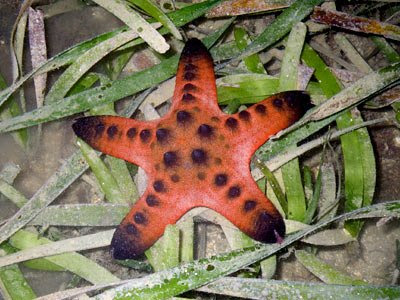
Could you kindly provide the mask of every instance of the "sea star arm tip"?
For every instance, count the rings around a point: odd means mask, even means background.
[[[153,137],[153,131],[154,124],[150,122],[143,122],[127,118],[115,116],[89,116],[76,119],[72,127],[76,135],[87,143],[93,148],[102,152],[128,161],[139,165],[145,168],[143,157],[147,156],[149,145]],[[131,151],[134,147],[135,151]]]

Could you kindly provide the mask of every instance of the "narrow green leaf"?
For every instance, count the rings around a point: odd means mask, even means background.
[[[354,279],[350,276],[344,274],[333,268],[333,267],[319,259],[313,254],[307,252],[303,250],[297,250],[295,253],[296,257],[300,262],[305,267],[313,274],[324,282],[330,284],[356,285],[364,285],[368,284],[365,281],[361,280]]]
[[[169,44],[165,41],[164,37],[157,32],[142,16],[133,9],[129,7],[126,3],[120,0],[109,1],[105,0],[92,0],[97,4],[101,6],[117,17],[121,20],[126,24],[144,40],[145,40],[147,44],[155,50],[160,53],[164,53],[170,48]]]
[[[35,299],[36,295],[28,283],[25,279],[23,274],[19,269],[18,265],[15,264],[0,268],[0,288],[3,294],[7,299],[18,300],[24,300]],[[13,252],[7,244],[1,244],[0,248],[3,254],[8,254]]]
[[[47,95],[45,100],[47,104],[49,104],[59,99],[63,98],[79,79],[95,64],[108,54],[138,36],[134,31],[129,30],[108,39],[102,42],[90,49],[82,55],[78,57],[76,61],[69,66],[62,74],[53,85]]]
[[[162,262],[163,266],[163,269],[168,269],[179,265],[179,261],[180,244],[179,240],[180,232],[179,228],[175,225],[167,225],[163,237],[163,254],[164,258]]]
[[[227,104],[234,99],[238,99],[241,104],[251,104],[256,103],[264,99],[278,91],[279,80],[275,77],[268,75],[257,74],[245,74],[225,76],[224,78],[217,80],[217,86],[218,100],[221,105]]]
[[[99,183],[102,190],[106,196],[107,200],[112,203],[128,203],[128,201],[122,193],[115,179],[110,172],[104,163],[99,157],[95,150],[94,150],[82,140],[78,139],[77,143],[80,148],[85,159],[88,164],[96,177]]]
[[[312,221],[318,206],[319,201],[321,193],[322,185],[322,168],[324,160],[326,147],[326,144],[325,144],[322,152],[321,157],[319,168],[314,190],[312,194],[311,200],[309,202],[306,212],[304,220],[304,223],[309,224],[311,224]]]
[[[326,284],[307,282],[282,281],[257,279],[239,278],[227,277],[218,280],[196,290],[209,293],[248,299],[260,299],[261,294],[263,299],[324,299],[341,300],[388,299],[395,299],[400,297],[400,288],[396,286],[383,286],[359,285],[355,286],[349,285],[342,285]]]
[[[0,193],[2,194],[14,203],[17,207],[21,207],[26,203],[26,199],[24,195],[17,190],[11,185],[9,184],[5,181],[1,179],[0,180]]]
[[[287,216],[288,212],[288,204],[286,200],[285,196],[276,178],[273,173],[269,170],[267,166],[264,165],[261,161],[257,160],[256,159],[256,164],[257,166],[262,172],[267,179],[268,183],[270,184],[273,191],[275,195],[279,202],[279,203],[283,210],[286,216]]]
[[[0,120],[11,119],[9,118],[15,117],[19,115],[21,115],[22,111],[20,107],[16,101],[12,96],[0,110]],[[22,129],[12,133],[12,135],[17,144],[21,146],[25,150],[28,144],[28,132],[26,129]],[[0,91],[6,89],[7,85],[3,76],[0,73]]]
[[[298,66],[300,63],[300,58],[302,51],[305,38],[307,31],[306,25],[304,23],[298,22],[292,29],[289,35],[286,45],[281,67],[280,75],[279,80],[279,91],[286,91],[293,90],[297,89],[298,79]]]
[[[74,252],[75,253],[68,253],[51,256],[45,259],[76,274],[88,281],[94,284],[109,283],[119,281],[119,279],[104,268],[84,256]],[[36,246],[51,243],[51,241],[36,234],[24,230],[20,230],[10,238],[10,245],[19,249],[27,249]]]
[[[258,55],[257,54],[253,54],[243,59],[244,62],[247,68],[250,72],[257,73],[266,74],[266,71]],[[251,42],[250,38],[245,30],[241,27],[235,27],[234,30],[234,35],[236,44],[239,50],[242,51],[248,46]]]
[[[102,227],[109,226],[117,226],[121,222],[123,218],[129,211],[129,206],[118,204],[103,203],[101,204],[81,204],[59,205],[52,205],[47,207],[38,214],[28,225],[55,226],[83,226],[94,227],[98,226]]]
[[[389,61],[389,62],[394,63],[399,62],[400,60],[400,56],[398,52],[387,42],[385,38],[376,36],[371,36],[371,38],[372,40],[379,49],[379,50],[383,52],[383,53]]]
[[[185,220],[182,224],[181,228],[180,249],[180,261],[185,262],[193,261],[194,257],[194,223],[193,218],[188,218],[188,220]]]
[[[276,18],[274,22],[267,27],[240,55],[233,60],[239,60],[250,55],[258,52],[272,45],[278,41],[282,38],[299,22],[310,14],[315,6],[321,4],[324,0],[298,0],[286,9]]]
[[[295,25],[291,31],[288,38],[282,63],[279,84],[279,90],[281,91],[296,90],[298,82],[298,67],[306,33],[307,30],[305,24],[300,22]],[[303,221],[305,217],[306,209],[306,200],[303,187],[299,163],[297,158],[282,166],[282,176],[285,187],[285,191],[287,200],[287,218],[292,220]]]
[[[182,41],[182,37],[179,31],[174,24],[162,10],[154,3],[150,0],[129,0],[129,2],[130,2],[144,10],[146,12],[159,22],[169,30],[174,37]]]

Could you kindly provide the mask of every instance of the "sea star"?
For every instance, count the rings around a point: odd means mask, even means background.
[[[75,133],[95,149],[138,165],[144,169],[148,177],[148,186],[141,198],[136,202],[116,230],[111,243],[111,251],[115,259],[123,259],[137,257],[157,241],[168,224],[173,224],[190,209],[201,206],[210,208],[224,216],[248,236],[261,242],[272,243],[281,240],[285,233],[285,226],[281,215],[257,186],[251,175],[249,167],[251,156],[272,135],[294,123],[302,116],[310,97],[302,91],[292,91],[276,94],[249,108],[238,113],[230,115],[223,113],[218,106],[213,61],[205,46],[198,39],[189,39],[182,52],[176,76],[176,84],[170,111],[160,119],[152,121],[142,121],[114,116],[93,116],[80,118],[72,125]]]

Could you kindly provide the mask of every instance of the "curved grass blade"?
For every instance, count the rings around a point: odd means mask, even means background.
[[[97,4],[101,6],[107,10],[121,20],[126,24],[144,40],[149,46],[155,50],[160,53],[165,53],[170,47],[163,36],[159,33],[137,12],[133,9],[129,7],[126,3],[120,0],[109,1],[107,0],[92,0]]]
[[[46,103],[49,104],[55,100],[63,98],[74,85],[91,67],[108,54],[128,42],[138,37],[138,36],[134,31],[130,30],[110,38],[105,41],[100,43],[89,50],[82,55],[78,57],[74,63],[66,69],[53,85],[46,96]]]
[[[127,0],[130,2],[144,10],[146,12],[168,29],[175,38],[179,40],[182,40],[182,36],[177,28],[174,24],[162,10],[155,4],[150,0]]]

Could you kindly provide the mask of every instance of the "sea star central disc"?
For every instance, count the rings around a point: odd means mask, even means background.
[[[114,258],[123,259],[136,257],[154,244],[163,233],[166,226],[174,223],[191,208],[202,206],[210,208],[224,216],[242,231],[254,239],[262,242],[273,243],[285,234],[284,222],[278,211],[259,189],[251,175],[249,166],[252,155],[270,136],[287,127],[299,119],[309,101],[308,95],[299,91],[294,91],[279,93],[237,114],[229,115],[222,112],[217,103],[217,96],[212,59],[204,45],[198,39],[190,39],[186,44],[181,55],[176,78],[176,84],[171,109],[166,115],[158,120],[148,122],[113,116],[97,116],[80,118],[72,125],[76,134],[94,148],[113,156],[129,161],[142,167],[148,175],[148,187],[140,199],[135,203],[114,234],[111,247]]]

